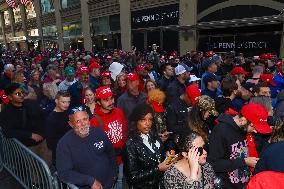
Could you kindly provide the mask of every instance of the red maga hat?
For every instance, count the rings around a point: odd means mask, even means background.
[[[139,64],[136,69],[137,71],[141,71],[146,68],[146,65],[144,64]]]
[[[136,73],[132,72],[133,73],[129,73],[127,76],[127,80],[132,81],[140,80],[139,79],[139,77]]]
[[[251,103],[244,105],[241,110],[241,112],[242,116],[246,118],[247,120],[253,124],[253,126],[258,133],[265,134],[270,133],[272,132],[272,128],[269,126],[267,122],[268,114],[267,110],[262,105],[255,103]]]
[[[111,76],[110,72],[103,72],[100,77],[102,78],[107,77],[111,77]]]
[[[246,71],[241,67],[237,67],[233,68],[233,70],[231,72],[232,75],[243,74],[243,75],[247,75],[250,73]]]
[[[260,80],[263,82],[265,82],[271,85],[272,86],[276,86],[276,84],[273,80],[273,77],[275,77],[271,74],[261,74],[260,76]]]
[[[80,75],[84,73],[88,73],[88,68],[84,66],[80,66],[78,69],[77,73]]]
[[[186,88],[186,92],[191,101],[192,105],[193,105],[197,103],[197,97],[201,96],[201,93],[199,88],[195,85],[190,85]]]
[[[90,58],[89,61],[90,64],[95,63],[97,63],[97,59],[95,58]]]
[[[100,88],[96,89],[96,99],[105,99],[113,95],[113,93],[110,87],[106,86],[101,86],[103,87],[98,87]]]
[[[100,69],[104,67],[97,63],[93,63],[89,65],[89,71],[91,71],[95,68],[99,68]]]

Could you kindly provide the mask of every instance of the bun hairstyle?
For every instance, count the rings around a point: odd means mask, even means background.
[[[177,139],[177,143],[179,151],[179,157],[182,158],[182,157],[181,153],[184,152],[188,152],[191,147],[192,147],[192,143],[196,138],[200,136],[198,133],[192,131],[188,128],[189,129],[184,130],[179,136]]]

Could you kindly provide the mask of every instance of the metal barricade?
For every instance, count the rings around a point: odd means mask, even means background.
[[[69,183],[65,183],[60,181],[58,176],[56,172],[55,172],[54,176],[53,174],[56,184],[57,185],[59,186],[58,189],[80,189],[78,187],[74,185]]]
[[[52,175],[50,170],[46,162],[24,145],[16,139],[9,139],[4,136],[0,126],[0,173],[4,167],[24,188],[29,189],[79,189],[78,187],[72,184],[68,183],[64,183],[60,181],[56,173]]]
[[[59,187],[55,183],[52,175],[48,166],[45,161],[38,156],[28,148],[16,139],[9,139],[3,136],[0,130],[0,141],[2,141],[2,158],[3,166],[22,186],[27,189],[56,189]]]
[[[3,169],[3,153],[4,155],[3,148],[2,140],[3,136],[1,130],[1,126],[0,128],[0,173]]]

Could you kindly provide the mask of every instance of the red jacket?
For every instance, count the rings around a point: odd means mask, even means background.
[[[269,171],[263,171],[265,172],[261,172],[252,177],[249,183],[248,184],[246,189],[283,189],[284,187],[284,173]]]
[[[101,119],[103,123],[103,129],[112,143],[115,150],[117,150],[122,149],[122,148],[126,141],[126,127],[127,129],[126,122],[127,124],[126,119],[123,113],[119,108],[114,108],[109,114],[105,113],[100,110],[100,106],[95,107],[95,114],[97,114]],[[90,120],[90,122],[91,126],[95,126],[97,127],[100,125],[99,122],[95,116]],[[118,164],[121,164],[122,161],[120,156],[117,157]]]

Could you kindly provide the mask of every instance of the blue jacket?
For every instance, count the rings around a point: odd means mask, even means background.
[[[273,80],[276,84],[276,86],[275,87],[271,87],[271,97],[274,98],[276,97],[279,92],[283,89],[284,89],[284,76],[283,76],[278,73],[278,74],[275,75],[273,79]]]
[[[82,138],[75,134],[74,130],[69,131],[62,137],[58,143],[56,151],[56,166],[60,180],[80,186],[87,186],[91,187],[93,183],[97,180],[101,183],[104,189],[110,189],[114,182],[113,178],[116,176],[117,172],[116,155],[111,143],[104,131],[98,128],[92,127],[90,129],[90,133],[86,138]]]
[[[284,141],[280,142],[278,142],[271,145],[261,154],[260,159],[257,163],[256,167],[255,168],[255,174],[264,171],[272,171],[283,172],[284,174],[284,162],[283,164],[284,156],[284,150],[283,152],[284,146]]]

